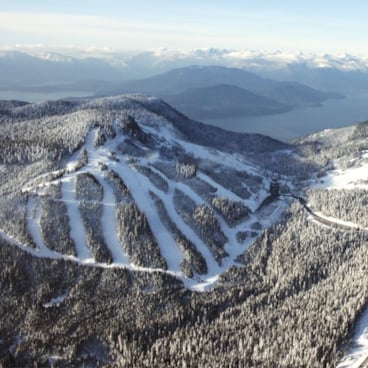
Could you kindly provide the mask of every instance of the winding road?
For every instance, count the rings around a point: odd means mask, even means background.
[[[307,201],[303,197],[293,194],[280,194],[280,196],[287,196],[292,197],[298,200],[299,202],[310,215],[318,222],[324,225],[336,228],[343,230],[353,230],[357,232],[362,232],[368,233],[368,231],[364,229],[361,229],[358,225],[345,223],[340,222],[331,218],[327,218],[316,213],[307,205]]]

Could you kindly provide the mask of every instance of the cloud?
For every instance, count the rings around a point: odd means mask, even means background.
[[[6,43],[8,37],[17,37],[20,43],[33,38],[36,42],[47,43],[50,41],[58,41],[62,40],[66,43],[73,43],[82,44],[86,42],[93,44],[94,38],[100,39],[107,36],[128,36],[129,32],[129,26],[115,19],[111,18],[97,16],[43,13],[8,13],[0,12],[0,20],[1,42]]]
[[[189,8],[183,5],[183,9],[174,7],[172,12],[153,8],[156,6],[152,2],[151,7],[132,10],[125,7],[113,15],[111,9],[109,15],[91,15],[44,12],[0,12],[0,45],[30,44],[59,45],[72,45],[80,47],[89,47],[137,50],[157,48],[187,49],[212,47],[242,49],[279,49],[293,50],[302,48],[308,52],[325,52],[334,53],[339,52],[360,53],[364,48],[365,25],[359,24],[355,26],[348,20],[341,22],[332,17],[313,16],[313,21],[305,16],[288,17],[275,10],[253,11],[239,11],[232,9],[225,11],[221,9]]]
[[[81,15],[46,13],[26,13],[0,12],[0,44],[23,44],[27,43],[54,44],[73,44],[79,46],[87,46],[102,47],[106,46],[137,49],[157,47],[171,47],[179,45],[193,46],[193,40],[198,43],[198,35],[202,39],[201,43],[212,42],[217,32],[200,24],[184,23],[177,24],[171,23],[144,22],[138,19],[132,19],[91,15]],[[217,33],[219,40],[222,36]]]

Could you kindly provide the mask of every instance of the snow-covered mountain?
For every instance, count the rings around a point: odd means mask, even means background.
[[[0,364],[7,366],[61,366],[178,367],[182,366],[225,367],[327,367],[336,366],[348,349],[348,343],[354,335],[354,325],[360,321],[356,334],[358,343],[364,342],[364,312],[368,302],[367,243],[367,152],[368,122],[341,129],[324,131],[286,144],[261,135],[232,133],[191,120],[157,98],[137,94],[95,99],[64,100],[34,104],[12,101],[0,102]],[[355,350],[339,366],[359,366],[367,357],[366,351]]]
[[[76,103],[62,102],[8,108],[1,128],[3,140],[2,160],[3,189],[8,195],[2,198],[1,234],[8,239],[14,236],[14,242],[23,249],[38,257],[69,259],[82,264],[123,267],[135,270],[160,270],[175,275],[190,287],[201,288],[216,281],[220,274],[239,261],[239,257],[262,231],[279,217],[284,205],[270,203],[269,209],[258,210],[269,195],[270,174],[263,166],[250,161],[240,152],[247,151],[251,155],[284,152],[287,146],[270,138],[254,135],[238,135],[201,125],[189,120],[158,99],[131,95],[122,97],[91,100]],[[28,172],[14,179],[11,170],[16,165]],[[14,205],[20,211],[9,217],[9,213]],[[37,170],[27,171],[33,165],[39,166]],[[212,142],[201,143],[212,135]],[[206,137],[196,132],[201,128]],[[19,229],[19,217],[23,221]],[[51,163],[50,158],[58,159]]]
[[[81,59],[51,52],[38,55],[32,55],[28,53],[16,51],[8,51],[0,54],[0,72],[1,90],[20,91],[47,91],[60,90],[69,91],[76,90],[89,91],[104,82],[113,81],[117,78],[123,78],[123,71],[119,68],[115,67],[105,60],[89,57]]]

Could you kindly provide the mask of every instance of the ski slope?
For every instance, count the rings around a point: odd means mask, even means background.
[[[244,182],[244,186],[251,194],[249,198],[244,199],[200,170],[196,174],[197,178],[214,188],[217,196],[244,203],[253,213],[236,226],[231,228],[217,212],[215,215],[227,240],[224,249],[229,255],[220,262],[216,261],[212,251],[195,230],[182,218],[174,204],[174,193],[177,188],[184,193],[199,206],[203,204],[211,206],[206,200],[206,193],[198,193],[188,186],[185,180],[175,180],[156,168],[155,164],[163,160],[155,149],[148,148],[139,142],[134,143],[146,154],[136,157],[119,151],[118,146],[128,138],[120,133],[117,120],[114,128],[117,134],[103,145],[96,147],[94,143],[98,133],[98,128],[91,129],[87,135],[83,146],[66,162],[64,171],[43,175],[26,184],[22,191],[28,193],[27,212],[27,229],[36,245],[35,250],[12,238],[12,243],[38,257],[61,258],[87,265],[99,267],[120,267],[149,272],[167,272],[183,281],[186,286],[194,290],[205,290],[215,285],[219,276],[233,265],[237,265],[236,258],[249,247],[261,231],[252,229],[252,224],[259,221],[266,227],[271,226],[279,219],[284,207],[279,205],[267,218],[258,218],[254,212],[268,194],[265,190],[269,182],[266,178],[256,194]],[[155,239],[159,246],[160,253],[167,263],[167,270],[135,264],[124,249],[126,249],[119,239],[116,209],[117,204],[113,188],[103,175],[105,170],[113,170],[128,188],[133,199],[139,209],[145,216]],[[98,262],[93,256],[87,241],[87,231],[82,220],[80,209],[81,202],[76,192],[76,178],[84,172],[94,177],[103,190],[101,225],[104,239],[112,258],[112,263]],[[40,223],[42,208],[40,199],[45,195],[45,188],[61,183],[61,197],[53,200],[65,203],[70,229],[70,236],[75,245],[76,255],[62,254],[47,247],[44,240]],[[144,126],[144,132],[152,137],[162,145],[181,147],[187,154],[209,163],[214,162],[255,175],[260,175],[260,171],[255,165],[248,162],[242,157],[189,143],[175,136],[172,129],[161,127]],[[177,228],[195,247],[206,262],[207,271],[204,275],[194,272],[193,277],[186,276],[180,266],[187,256],[177,244],[174,236],[162,222],[151,193],[155,195],[162,201],[167,213]],[[156,186],[149,177],[137,169],[138,165],[147,168],[168,184],[167,193]],[[79,152],[84,149],[87,153],[88,163],[81,167],[77,163]],[[237,237],[238,232],[252,232],[253,235],[240,242]],[[8,240],[7,233],[0,234]]]

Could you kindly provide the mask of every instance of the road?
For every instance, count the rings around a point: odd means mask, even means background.
[[[346,224],[336,221],[332,219],[328,219],[316,213],[307,205],[307,201],[304,198],[297,195],[291,194],[282,194],[279,196],[287,196],[292,197],[298,200],[300,203],[305,209],[315,220],[324,225],[325,225],[343,230],[353,230],[358,232],[362,232],[362,231],[368,234],[368,231],[360,229],[357,225],[352,225]]]

